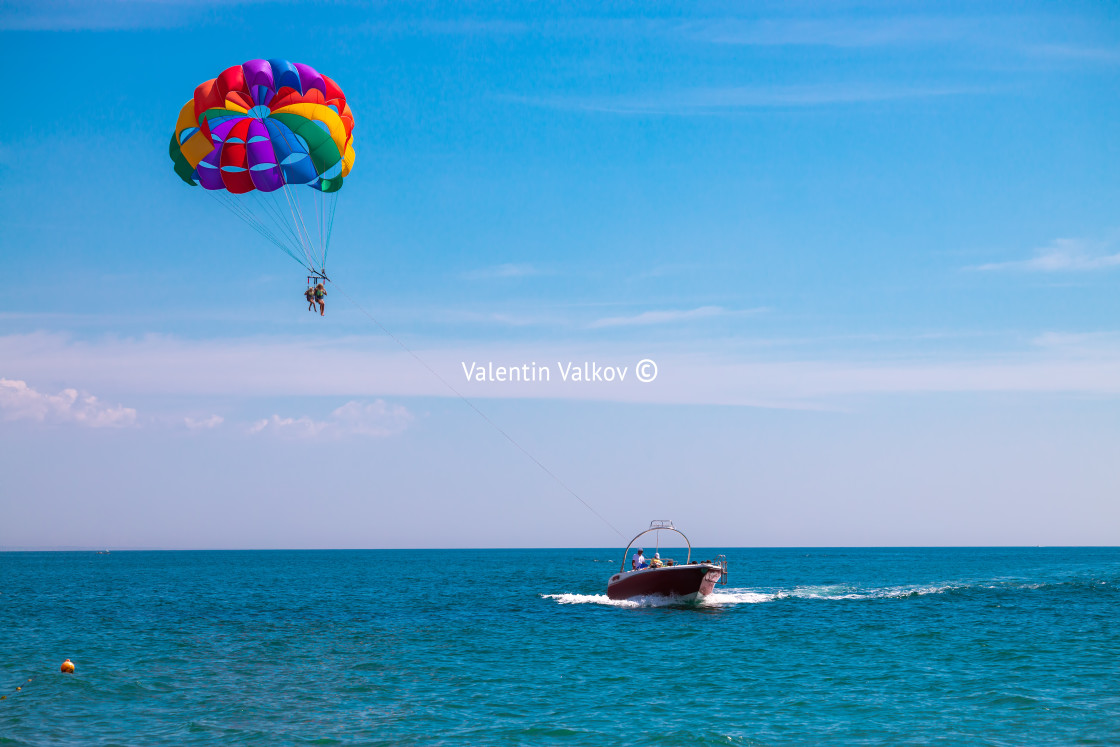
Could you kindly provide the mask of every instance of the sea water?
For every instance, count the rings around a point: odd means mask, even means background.
[[[0,554],[0,697],[0,744],[264,744],[581,744],[993,744],[1120,744],[1120,548],[1003,548],[995,549],[702,549],[692,557],[729,556],[729,582],[701,604],[681,605],[655,600],[616,603],[605,596],[606,581],[622,561],[618,550],[71,552]],[[74,675],[58,672],[66,657],[76,664]]]

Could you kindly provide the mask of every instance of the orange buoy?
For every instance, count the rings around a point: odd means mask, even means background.
[[[74,673],[75,669],[74,665],[70,659],[66,659],[61,666],[61,672],[66,673]]]

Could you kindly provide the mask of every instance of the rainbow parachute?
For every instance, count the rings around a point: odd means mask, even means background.
[[[315,273],[323,274],[336,203],[334,198],[353,166],[355,155],[352,143],[353,117],[340,86],[308,65],[274,59],[252,60],[225,70],[216,78],[200,84],[180,111],[169,149],[176,173],[189,185],[204,187],[263,235]]]

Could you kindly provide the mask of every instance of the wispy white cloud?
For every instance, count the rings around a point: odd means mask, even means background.
[[[4,3],[4,13],[0,18],[0,28],[8,30],[61,31],[89,30],[96,31],[123,29],[170,28],[187,24],[203,18],[216,7],[262,2],[266,0],[117,0],[98,2],[86,0],[10,0]]]
[[[183,424],[190,430],[206,430],[216,428],[224,423],[224,418],[219,415],[215,414],[205,418],[184,417]]]
[[[588,96],[516,97],[508,98],[528,105],[550,108],[617,114],[686,116],[715,114],[756,109],[817,107],[963,95],[991,92],[992,88],[958,85],[900,85],[895,83],[848,83],[771,86],[705,87],[672,91],[592,97]]]
[[[1120,63],[1120,47],[1100,45],[1087,26],[1072,15],[1055,24],[1055,16],[1004,14],[940,16],[898,13],[871,17],[846,17],[841,15],[806,17],[742,18],[715,18],[677,23],[669,33],[701,43],[758,47],[818,47],[875,52],[882,48],[904,48],[919,55],[923,48],[940,51],[948,47],[970,48],[971,65],[984,65],[984,60],[995,69],[1004,71],[1017,60],[1054,65],[1114,66]]]
[[[534,26],[526,21],[496,18],[473,18],[439,19],[418,17],[418,18],[371,21],[356,28],[356,32],[377,35],[417,35],[440,36],[503,36],[523,34],[534,30]]]
[[[1027,52],[1035,56],[1060,61],[1095,63],[1106,65],[1115,65],[1120,64],[1120,47],[1106,47],[1071,44],[1048,43],[1033,45],[1027,48]]]
[[[911,16],[855,19],[833,18],[714,19],[685,24],[680,27],[682,34],[700,41],[722,44],[761,46],[828,46],[844,48],[872,47],[889,45],[943,43],[975,36],[981,27],[980,21],[967,19]]]
[[[677,262],[678,263],[663,263],[638,272],[633,275],[632,279],[646,279],[678,276],[689,273],[695,273],[699,271],[710,272],[714,267],[709,263],[702,264]],[[714,269],[723,269],[718,267]]]
[[[462,278],[474,280],[487,279],[520,278],[547,274],[544,270],[529,264],[504,263],[494,266],[463,272]]]
[[[938,346],[906,353],[860,348],[823,354],[782,352],[782,346],[767,348],[764,340],[722,341],[716,353],[710,341],[693,344],[644,341],[537,343],[481,343],[471,346],[415,348],[418,356],[466,398],[527,398],[679,404],[715,404],[802,408],[841,406],[848,396],[917,395],[948,392],[1069,393],[1120,396],[1120,337],[1103,334],[1061,346],[1052,332],[1025,346],[1019,337],[1000,345],[966,345],[954,352]],[[61,335],[0,335],[0,360],[12,361],[13,375],[28,380],[57,378],[62,372],[81,370],[85,384],[103,391],[159,396],[267,398],[296,396],[337,397],[348,403],[327,417],[278,414],[255,424],[257,432],[321,435],[402,430],[412,420],[407,411],[376,404],[372,409],[356,410],[376,398],[458,396],[408,355],[394,349],[391,342],[375,337],[316,342],[301,338],[256,338],[198,341],[162,337],[77,343]],[[464,381],[463,362],[509,366],[532,364],[551,368],[551,380],[519,383]],[[612,384],[562,380],[558,364],[586,362],[629,368],[629,376]],[[660,372],[655,382],[643,383],[634,379],[635,364],[646,357],[656,360]],[[290,365],[313,354],[315,367]]]
[[[484,313],[467,311],[455,311],[445,315],[444,320],[459,323],[465,322],[472,323],[478,323],[511,327],[525,327],[541,325],[561,325],[565,323],[564,317],[558,316],[512,314],[497,312]]]
[[[594,321],[587,326],[591,328],[597,328],[650,325],[682,322],[708,318],[759,313],[765,309],[741,310],[737,311],[725,309],[718,306],[704,306],[689,310],[653,310],[630,316],[619,316],[602,318]]]
[[[351,401],[334,410],[328,419],[319,421],[306,416],[297,418],[285,417],[275,414],[252,424],[247,430],[251,434],[270,432],[306,438],[321,436],[331,436],[336,437],[353,435],[360,436],[383,437],[392,436],[405,430],[414,418],[410,411],[403,406],[390,404],[381,399],[371,402]]]
[[[1107,269],[1120,266],[1120,252],[1108,253],[1116,242],[1097,242],[1081,239],[1061,238],[1054,240],[1049,246],[1036,250],[1036,256],[1029,259],[983,264],[966,269],[981,271],[1065,272],[1081,272]]]
[[[407,428],[415,417],[405,406],[388,404],[382,398],[368,403],[351,401],[333,411],[331,421],[343,434],[374,436],[390,436],[401,432]]]
[[[1035,345],[1044,348],[1058,349],[1066,351],[1075,351],[1092,355],[1120,348],[1120,332],[1109,331],[1080,333],[1058,332],[1049,331],[1038,335],[1030,341]]]
[[[53,424],[69,424],[97,428],[118,428],[136,424],[136,410],[118,405],[107,405],[96,397],[71,388],[64,389],[57,395],[45,394],[29,386],[25,381],[0,378],[0,410],[5,420],[28,420]]]
[[[298,418],[284,417],[274,414],[268,418],[257,421],[248,428],[249,434],[257,434],[265,432],[281,433],[304,437],[314,437],[323,432],[329,424],[324,421],[316,421],[306,416]]]

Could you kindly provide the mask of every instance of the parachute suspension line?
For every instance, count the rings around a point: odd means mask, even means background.
[[[299,248],[299,240],[288,220],[286,220],[279,204],[279,197],[273,192],[269,193],[262,193],[260,201],[263,209],[280,228],[290,242],[292,247]]]
[[[324,266],[326,261],[326,256],[329,249],[333,227],[338,201],[338,196],[336,192],[331,200],[330,198],[329,216],[327,220],[326,236],[324,246],[324,252],[323,256]]]
[[[326,259],[329,247],[326,221],[327,217],[327,203],[334,205],[338,197],[333,193],[328,194],[317,188],[312,188],[304,191],[310,213],[314,214],[313,227],[310,214],[305,216],[309,235],[312,227],[316,228],[317,236],[317,243],[310,242],[317,251],[315,256],[319,269],[325,269]]]
[[[282,238],[276,236],[272,228],[261,220],[236,199],[223,194],[222,199],[233,213],[240,217],[261,235],[283,250],[303,265],[301,258],[292,252]]]
[[[328,249],[326,227],[326,205],[328,198],[325,193],[320,193],[318,198],[319,202],[317,215],[322,261],[325,268]]]
[[[318,230],[319,250],[319,255],[321,266],[325,269],[327,251],[325,219],[326,201],[334,199],[333,193],[330,197],[320,189],[316,188],[317,193],[313,198],[316,220],[316,225]]]
[[[290,218],[290,223],[297,238],[299,248],[303,253],[307,267],[313,268],[314,264],[311,257],[311,253],[306,244],[306,241],[300,229],[289,186],[286,183],[282,188],[287,205]]]
[[[326,257],[329,249],[327,229],[326,225],[327,211],[327,203],[333,204],[337,199],[337,194],[332,192],[330,196],[324,192],[320,192],[320,229],[323,248],[323,254],[324,266],[326,261]]]
[[[310,232],[308,231],[304,218],[298,194],[292,192],[289,185],[285,180],[283,187],[292,217],[292,222],[299,236],[302,249],[306,255],[308,267],[320,273],[324,272],[325,256],[325,251],[320,256],[316,256]],[[285,143],[291,151],[296,151],[296,147],[289,138],[285,130],[282,135]],[[298,145],[306,146],[306,142],[293,133]],[[309,151],[302,151],[307,153],[307,158],[311,157]]]
[[[302,266],[306,268],[307,264],[304,259],[292,251],[289,245],[275,235],[271,227],[264,223],[254,214],[243,205],[241,201],[224,192],[213,191],[215,198],[235,215],[239,217],[260,235],[290,256]],[[281,221],[278,225],[285,225]]]
[[[308,253],[305,249],[303,240],[301,238],[298,226],[293,221],[287,195],[278,194],[279,190],[270,193],[268,204],[274,221],[283,228],[290,241],[294,251],[299,251],[304,257],[303,262],[306,266],[314,267],[314,263],[308,259]]]
[[[293,198],[289,184],[285,184],[283,188],[291,215],[293,224],[298,235],[299,235],[301,248],[305,255],[308,268],[314,269],[315,264],[313,254],[309,245],[310,240],[306,233],[306,228],[303,224],[302,217],[298,209],[298,197]]]
[[[330,195],[329,219],[325,204],[317,208],[313,202],[307,206],[315,210],[319,237],[318,246],[304,217],[299,194],[291,189],[290,185],[283,185],[284,196],[279,195],[280,190],[270,193],[255,191],[250,195],[233,195],[223,190],[204,190],[207,194],[240,219],[266,240],[294,259],[302,266],[317,275],[322,275],[325,270],[326,253],[337,203],[336,195]],[[319,199],[307,193],[307,200]]]
[[[269,228],[225,192],[217,190],[204,190],[209,195],[232,213],[244,221],[260,235],[268,241],[272,243],[303,266],[307,267],[302,258],[293,253],[289,247],[275,236]]]
[[[289,191],[294,209],[295,217],[298,222],[297,228],[305,241],[310,264],[317,269],[322,269],[321,255],[318,251],[310,230],[307,224],[304,213],[304,204],[305,200],[301,199],[301,193],[289,187],[285,187]],[[302,193],[306,197],[306,189]]]
[[[496,423],[417,354],[388,329],[333,280],[327,280],[364,315],[403,350],[407,353],[472,410],[567,492],[623,539],[627,538],[619,530],[597,511],[573,489]]]
[[[317,205],[316,217],[319,236],[320,254],[323,260],[324,269],[325,268],[326,246],[324,242],[325,238],[324,223],[324,204],[326,197],[320,188],[316,197]]]
[[[324,244],[323,209],[324,195],[320,188],[315,189],[316,194],[312,196],[312,205],[315,218],[315,226],[317,230],[317,241],[318,255],[325,266],[325,248]]]
[[[234,199],[224,192],[215,192],[211,193],[228,209],[247,223],[262,236],[284,248],[283,242],[275,235],[270,227],[262,222],[242,205],[239,201]]]
[[[298,238],[292,231],[285,214],[281,212],[277,207],[273,207],[270,213],[273,221],[279,225],[284,226],[284,233],[289,246],[293,253],[299,253],[302,262],[306,265],[306,260]]]

